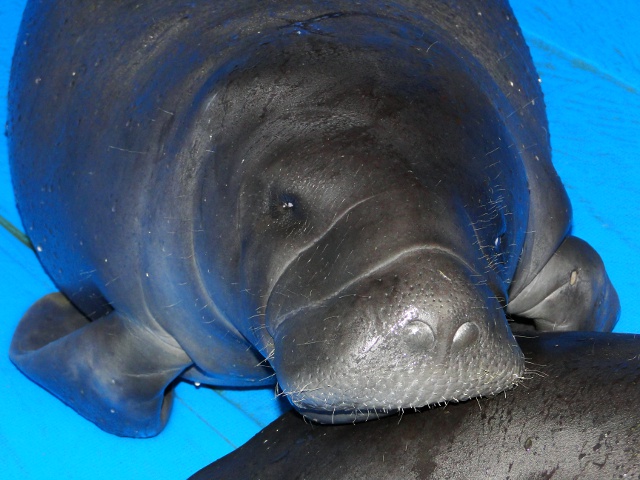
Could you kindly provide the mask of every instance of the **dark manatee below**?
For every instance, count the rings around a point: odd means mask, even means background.
[[[518,384],[524,375],[524,357],[507,323],[514,318],[540,330],[610,330],[618,319],[619,302],[598,255],[583,241],[570,235],[570,203],[551,162],[544,102],[535,70],[510,7],[503,1],[404,1],[396,3],[331,1],[225,1],[209,2],[101,0],[32,1],[27,4],[12,66],[8,130],[13,183],[24,226],[43,265],[61,291],[36,302],[19,323],[10,350],[11,359],[28,376],[106,431],[127,436],[151,436],[163,429],[171,404],[171,382],[181,379],[222,386],[260,386],[277,382],[294,407],[309,419],[329,423],[360,421],[400,410],[494,394]]]
[[[540,480],[553,478],[583,480],[616,479],[640,479],[640,335],[578,332],[537,334],[534,338],[517,338],[531,368],[519,388],[500,395],[399,416],[393,416],[359,425],[325,426],[307,424],[294,412],[288,412],[268,426],[242,447],[193,475],[190,480],[229,479],[408,479],[489,479]]]

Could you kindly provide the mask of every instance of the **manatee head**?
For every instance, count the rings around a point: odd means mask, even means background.
[[[264,43],[225,70],[208,86],[206,108],[199,112],[199,138],[208,136],[217,149],[204,164],[203,195],[209,203],[198,211],[203,232],[197,251],[208,249],[211,270],[236,272],[231,278],[218,279],[210,286],[212,291],[228,285],[218,300],[230,317],[239,317],[240,331],[271,363],[282,391],[302,414],[322,422],[358,421],[399,410],[493,394],[514,385],[524,372],[523,356],[509,328],[504,309],[524,239],[528,208],[526,176],[497,106],[501,94],[481,68],[461,52],[423,34],[390,39],[355,34],[363,26],[357,23],[342,36],[291,33]]]

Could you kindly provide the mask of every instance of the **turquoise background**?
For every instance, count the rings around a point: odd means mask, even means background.
[[[638,263],[640,251],[640,104],[640,3],[636,0],[581,1],[563,0],[512,0],[512,5],[528,42],[542,82],[548,112],[555,163],[574,205],[574,233],[590,242],[602,256],[622,302],[623,313],[616,331],[640,333]],[[0,463],[3,478],[24,479],[152,478],[157,479],[181,479],[237,447],[280,414],[287,405],[276,400],[272,389],[248,391],[196,388],[189,384],[178,384],[172,416],[165,431],[155,438],[142,440],[121,438],[106,434],[19,373],[6,357],[11,337],[20,316],[35,300],[54,289],[31,251],[0,227],[0,423]],[[0,124],[5,124],[7,84],[11,58],[24,0],[1,0],[0,13]],[[0,214],[20,227],[11,189],[5,139],[0,140]]]

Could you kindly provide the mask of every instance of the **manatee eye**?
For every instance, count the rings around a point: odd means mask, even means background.
[[[279,232],[284,235],[291,235],[304,232],[307,219],[308,213],[305,207],[305,202],[296,194],[286,191],[274,190],[269,193],[266,212],[265,212],[269,219],[267,227],[275,232]]]
[[[269,213],[273,219],[278,219],[284,216],[291,216],[297,213],[299,209],[298,200],[295,195],[288,193],[272,193],[269,205]]]

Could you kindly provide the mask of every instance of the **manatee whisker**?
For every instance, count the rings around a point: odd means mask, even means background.
[[[275,378],[276,376],[276,372],[272,373],[272,374],[262,378],[258,381],[262,382],[267,380],[271,378]]]
[[[535,365],[536,366],[542,367],[546,367],[549,365],[545,364],[536,363],[532,361],[525,357],[525,364]],[[536,337],[531,337],[534,338]]]
[[[310,345],[314,344],[323,343],[330,343],[330,340],[326,339],[328,340],[323,340],[309,341],[301,343],[295,343],[295,345],[300,346]]]
[[[525,375],[530,374],[545,378],[548,377],[548,374],[544,372],[538,370],[530,369],[527,368],[525,372]]]

